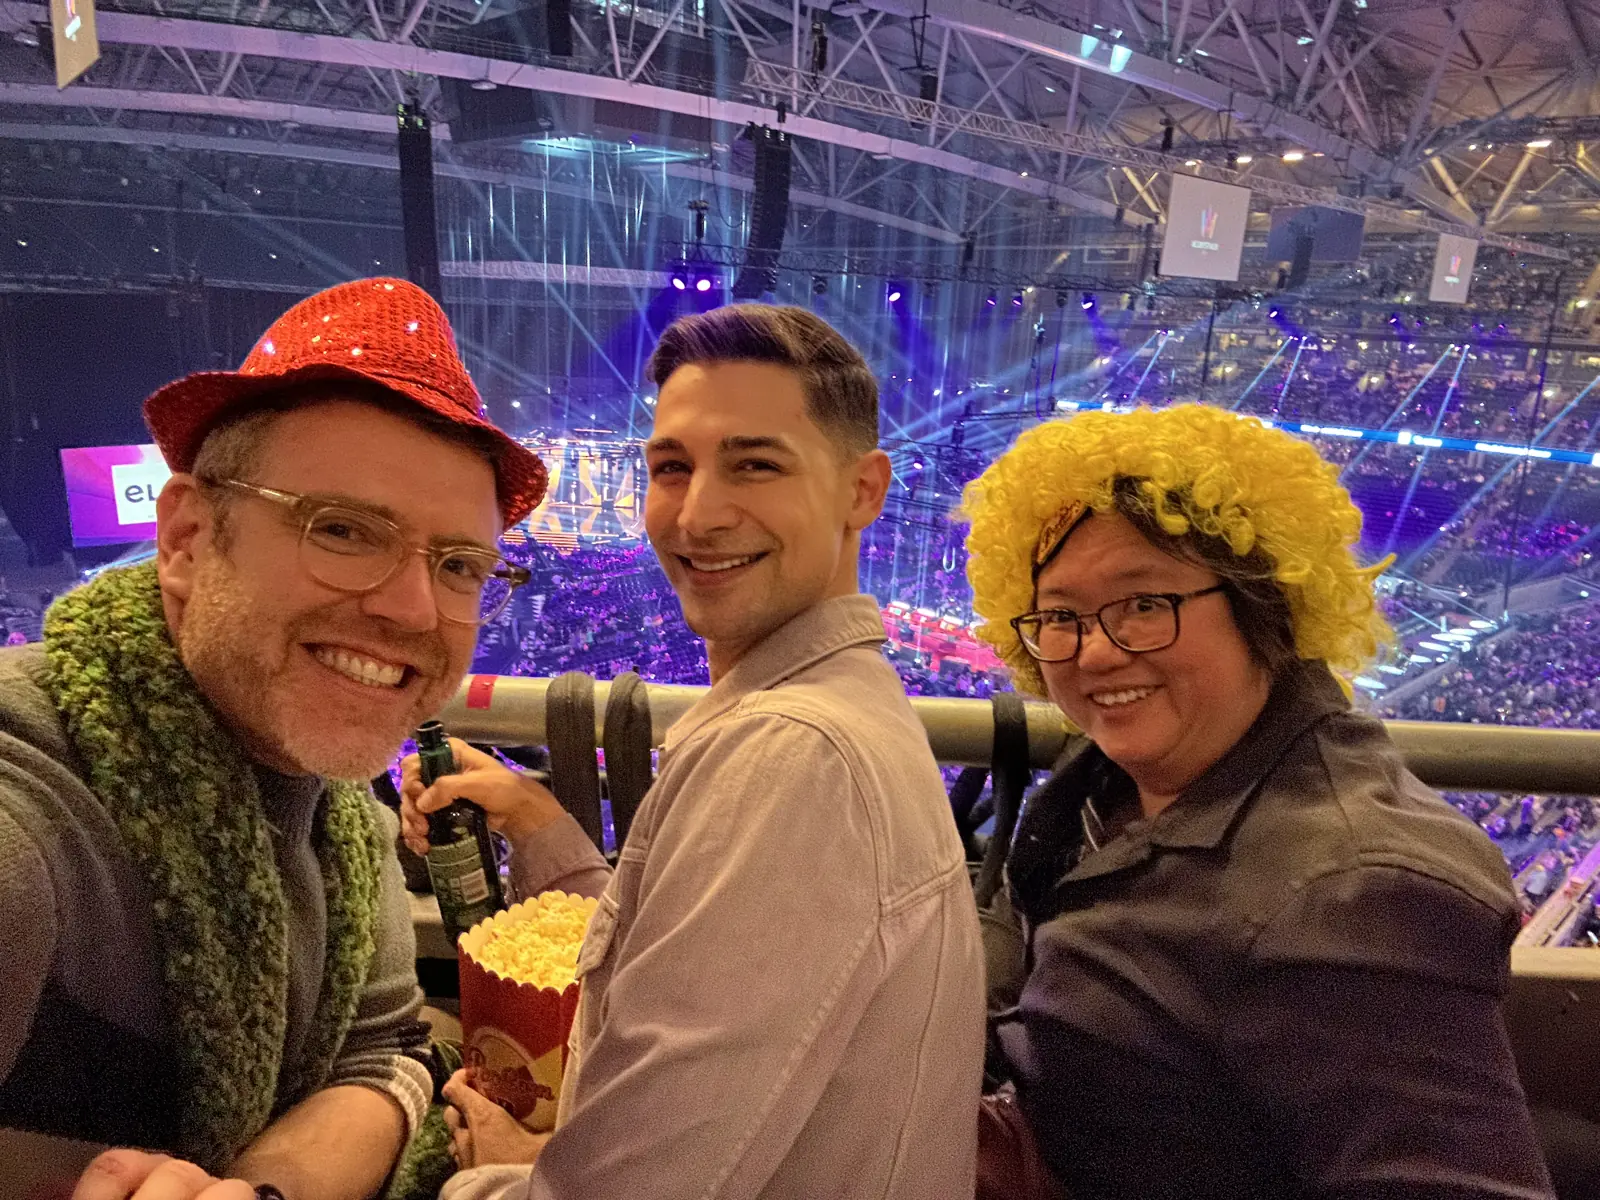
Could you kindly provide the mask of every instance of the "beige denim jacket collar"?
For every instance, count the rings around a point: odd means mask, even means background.
[[[878,602],[871,595],[857,594],[825,600],[803,611],[751,648],[707,693],[666,732],[663,749],[669,751],[707,723],[734,708],[746,695],[773,687],[809,667],[844,650],[863,645],[881,645],[886,637]]]

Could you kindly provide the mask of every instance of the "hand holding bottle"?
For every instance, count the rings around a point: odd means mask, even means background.
[[[401,809],[402,832],[409,848],[425,857],[428,850],[428,814],[441,810],[457,799],[465,799],[478,806],[487,816],[490,828],[512,841],[538,831],[559,818],[563,810],[553,794],[535,780],[510,769],[495,758],[455,738],[448,739],[457,764],[457,772],[440,778],[429,788],[422,783],[419,755],[411,754],[402,760]]]

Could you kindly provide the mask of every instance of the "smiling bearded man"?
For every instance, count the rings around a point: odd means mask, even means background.
[[[539,503],[547,476],[538,458],[487,423],[442,311],[424,292],[398,279],[345,283],[294,306],[258,342],[240,371],[196,374],[159,390],[144,414],[173,474],[158,497],[156,561],[106,573],[59,600],[47,614],[44,644],[0,651],[0,960],[0,1127],[121,1147],[97,1156],[79,1181],[75,1200],[249,1200],[265,1184],[292,1200],[355,1200],[379,1189],[431,1099],[408,905],[392,846],[396,826],[362,782],[383,768],[410,729],[441,707],[469,667],[480,621],[498,614],[527,573],[499,557],[497,536]],[[13,1194],[6,1172],[19,1156],[0,1152],[0,1193]]]

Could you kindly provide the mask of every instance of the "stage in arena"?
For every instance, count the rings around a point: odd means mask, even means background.
[[[584,546],[636,544],[644,535],[643,508],[645,473],[641,441],[630,439],[546,437],[526,437],[519,440],[539,454],[550,470],[547,497],[529,517],[505,533],[505,540],[515,545],[532,539],[562,552]]]

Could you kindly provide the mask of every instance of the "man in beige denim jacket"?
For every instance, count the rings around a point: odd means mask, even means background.
[[[667,330],[650,364],[660,394],[648,456],[647,529],[691,626],[706,639],[714,687],[667,735],[656,783],[642,806],[581,952],[582,997],[556,1132],[545,1143],[453,1079],[457,1151],[467,1168],[446,1186],[444,1199],[655,1200],[965,1200],[972,1195],[983,1032],[981,941],[960,844],[925,736],[879,647],[884,635],[875,600],[857,592],[859,532],[879,514],[890,479],[888,459],[877,447],[877,387],[864,361],[835,331],[807,311],[750,305],[683,319]],[[571,865],[558,843],[584,836],[566,817],[542,823],[540,852]],[[550,803],[508,776],[506,799],[484,801],[490,809]]]

